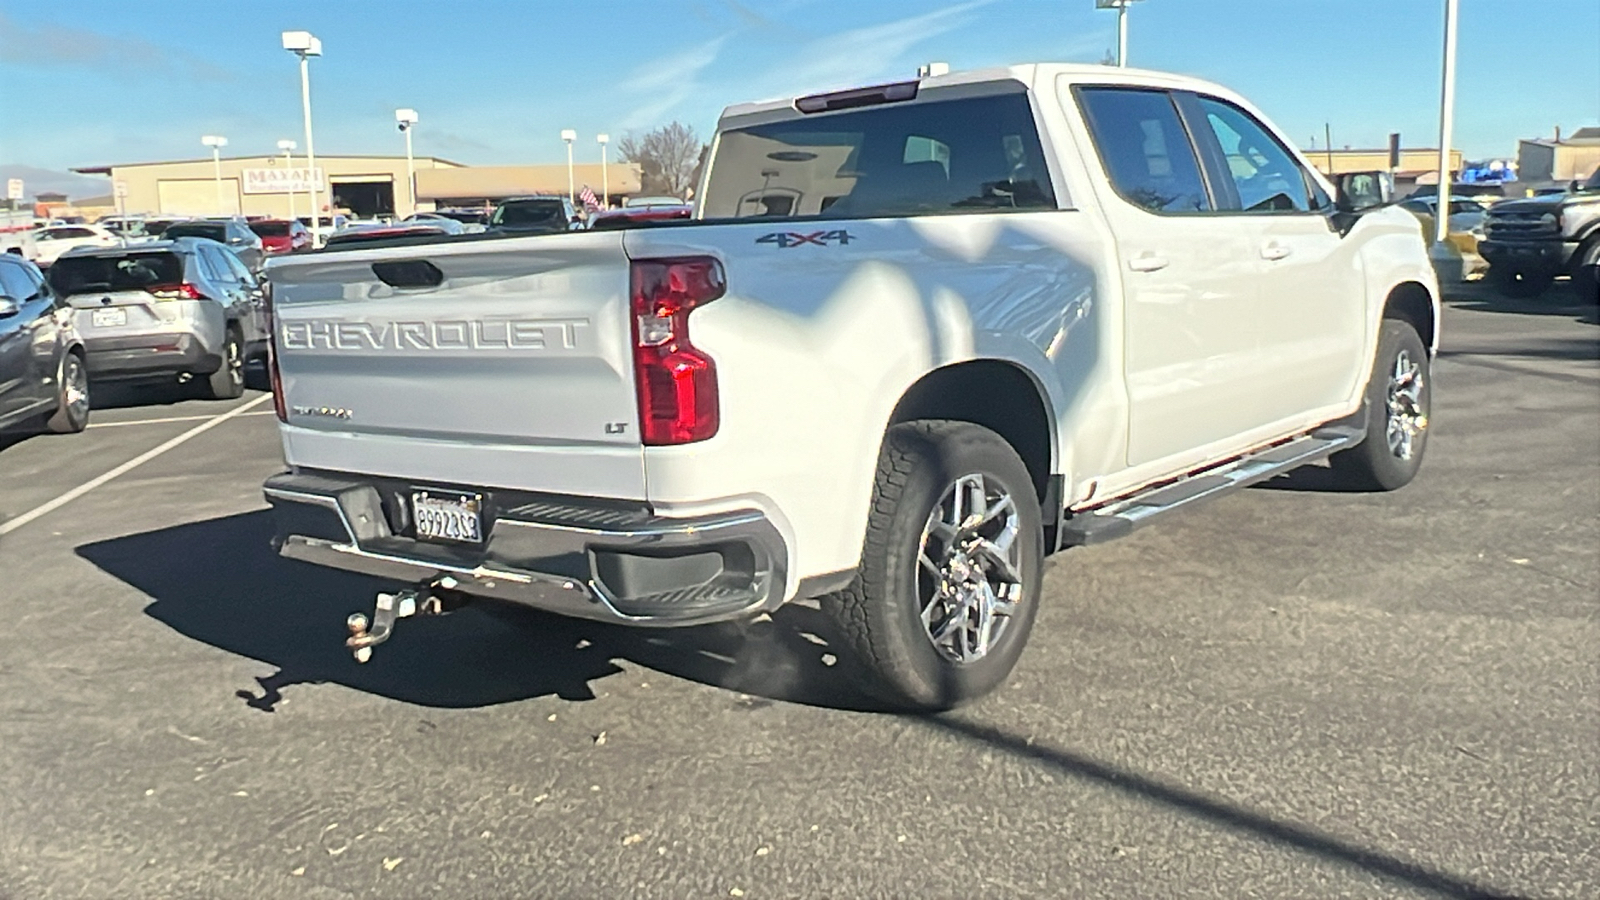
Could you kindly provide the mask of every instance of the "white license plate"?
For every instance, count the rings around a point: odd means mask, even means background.
[[[457,495],[438,496],[428,492],[413,492],[412,497],[413,518],[418,539],[482,543],[481,513],[482,509],[481,497]]]
[[[113,327],[126,325],[127,319],[126,310],[121,308],[112,308],[108,309],[92,309],[91,322],[94,327]]]

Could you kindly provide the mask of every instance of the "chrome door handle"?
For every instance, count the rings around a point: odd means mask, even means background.
[[[1283,259],[1292,254],[1292,248],[1273,241],[1265,245],[1261,249],[1261,255],[1264,259],[1273,261]]]
[[[1154,272],[1169,266],[1169,259],[1156,255],[1147,251],[1134,258],[1129,259],[1128,263],[1130,270],[1138,272]]]

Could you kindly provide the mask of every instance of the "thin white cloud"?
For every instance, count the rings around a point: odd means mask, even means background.
[[[640,97],[641,101],[620,119],[619,125],[624,130],[655,127],[663,123],[659,121],[686,100],[703,90],[699,75],[716,61],[731,34],[725,34],[674,55],[652,61],[639,67],[617,87],[621,90]]]

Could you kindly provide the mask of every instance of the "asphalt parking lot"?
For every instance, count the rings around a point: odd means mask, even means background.
[[[769,622],[672,632],[640,632],[474,607],[441,619],[410,621],[362,667],[342,647],[345,614],[369,607],[378,582],[275,559],[259,483],[280,466],[270,402],[254,391],[234,403],[128,398],[96,412],[87,434],[0,442],[0,599],[0,897],[1219,897],[1600,896],[1600,342],[1594,307],[1567,295],[1513,305],[1475,284],[1455,290],[1446,317],[1428,458],[1416,483],[1388,496],[1332,492],[1314,468],[1186,513],[1120,541],[1054,557],[1035,637],[1011,683],[996,696],[947,716],[914,719],[864,711],[811,608],[793,607]],[[39,515],[29,513],[147,453],[145,461]]]

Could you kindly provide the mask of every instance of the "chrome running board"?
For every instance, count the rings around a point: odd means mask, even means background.
[[[1149,487],[1142,491],[1095,508],[1068,514],[1060,526],[1060,545],[1065,546],[1098,544],[1124,536],[1150,521],[1166,514],[1276,476],[1358,444],[1365,436],[1365,410],[1352,418],[1250,453],[1213,467]]]

